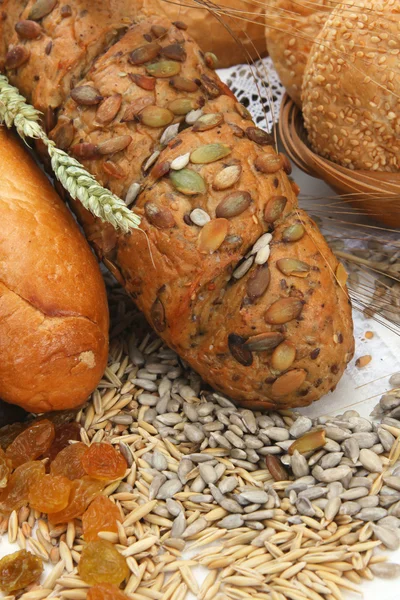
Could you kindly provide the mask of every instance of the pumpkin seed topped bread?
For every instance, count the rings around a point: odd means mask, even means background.
[[[84,164],[102,183],[121,196],[142,219],[141,229],[124,234],[99,221],[77,204],[73,204],[89,239],[99,255],[131,295],[159,335],[201,374],[209,384],[247,406],[282,407],[307,405],[335,387],[353,353],[351,310],[343,271],[315,225],[297,205],[297,185],[289,180],[290,165],[286,157],[275,152],[273,137],[255,126],[250,115],[214,73],[212,55],[202,53],[181,23],[170,24],[166,19],[152,18],[135,25],[106,53],[98,57],[84,79],[74,81],[69,97],[57,114],[58,121],[52,133],[55,140]]]

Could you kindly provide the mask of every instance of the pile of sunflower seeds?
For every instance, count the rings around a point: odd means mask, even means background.
[[[189,593],[200,600],[340,600],[345,590],[359,593],[362,580],[377,577],[400,577],[400,565],[390,563],[380,549],[397,550],[400,540],[400,405],[399,388],[382,397],[375,413],[381,422],[373,423],[351,410],[337,416],[312,419],[290,411],[261,413],[238,408],[227,398],[206,389],[198,376],[154,335],[143,329],[143,317],[136,311],[121,288],[109,286],[112,324],[109,367],[93,396],[77,415],[83,443],[106,441],[120,448],[129,465],[125,477],[109,484],[104,492],[122,512],[118,532],[100,532],[100,537],[111,542],[126,559],[131,574],[121,588],[132,600],[184,600]],[[41,585],[24,590],[20,600],[42,600],[46,597],[85,600],[90,586],[80,578],[77,568],[84,542],[80,520],[52,528],[44,516],[24,507],[0,524],[11,540],[37,554],[54,566]],[[202,584],[193,570],[200,565],[209,570]],[[399,373],[391,379],[392,386],[399,386]]]

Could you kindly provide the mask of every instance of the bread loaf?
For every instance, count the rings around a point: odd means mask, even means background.
[[[34,412],[41,412],[78,406],[84,402],[100,380],[107,362],[108,344],[108,313],[104,285],[95,259],[68,210],[57,196],[47,179],[12,135],[0,126],[0,209],[2,222],[0,234],[0,398]]]
[[[58,122],[52,133],[55,141],[78,158],[105,185],[125,199],[142,218],[141,231],[132,230],[127,236],[98,221],[76,203],[75,207],[90,241],[160,335],[216,389],[249,406],[277,407],[306,405],[334,388],[353,353],[351,309],[340,266],[312,221],[297,207],[296,186],[287,177],[291,167],[284,156],[275,154],[272,137],[254,126],[250,116],[207,65],[202,54],[181,23],[173,25],[164,18],[152,18],[132,27],[113,47],[98,57],[85,77],[75,83],[70,96],[58,113]],[[85,99],[94,98],[90,106]]]
[[[398,43],[400,31],[400,3],[394,0],[383,2],[375,0],[352,0],[345,5],[339,4],[325,24],[315,42],[305,71],[303,89],[303,113],[310,143],[317,153],[348,168],[358,170],[398,172],[400,168],[400,81],[398,71]]]
[[[299,2],[295,0],[266,0],[265,4],[266,26],[266,37],[268,50],[282,83],[291,97],[300,108],[302,104],[301,95],[304,72],[312,45],[320,32],[330,12],[337,4],[336,0],[307,0],[307,2]]]
[[[185,21],[195,41],[206,50],[215,53],[218,59],[218,66],[222,68],[255,60],[266,54],[266,42],[264,32],[264,3],[251,0],[224,0],[208,5],[197,0],[179,0],[172,2],[165,0],[143,0],[143,14],[147,16],[157,16],[164,15],[171,21]]]

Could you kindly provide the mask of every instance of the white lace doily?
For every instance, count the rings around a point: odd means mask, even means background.
[[[229,68],[218,70],[218,74],[234,93],[240,102],[250,111],[257,126],[270,131],[273,125],[278,121],[280,104],[285,90],[284,89],[275,70],[271,59],[267,57],[251,65],[239,65]]]

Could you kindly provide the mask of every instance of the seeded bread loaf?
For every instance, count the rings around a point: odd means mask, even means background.
[[[207,59],[180,24],[171,25],[166,19],[153,18],[131,28],[114,47],[98,58],[85,78],[76,83],[58,116],[58,122],[52,133],[57,142],[80,159],[101,182],[124,198],[142,218],[141,231],[134,230],[125,235],[98,221],[77,204],[75,208],[96,251],[135,300],[157,332],[213,386],[247,406],[298,406],[308,404],[334,388],[353,353],[351,311],[342,271],[316,227],[297,205],[296,186],[286,177],[291,168],[286,158],[275,153],[271,136],[255,127],[247,110],[237,102],[207,64]]]
[[[108,312],[104,286],[96,260],[68,210],[54,191],[47,179],[15,138],[0,126],[0,210],[1,214],[0,249],[0,397],[10,403],[17,404],[30,411],[39,412],[73,407],[82,404],[97,385],[107,364],[108,337]]]

